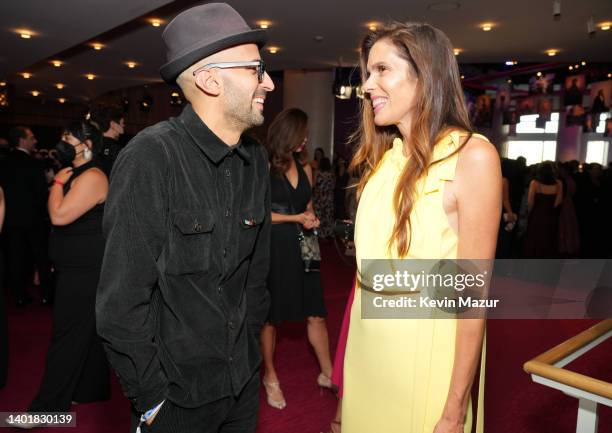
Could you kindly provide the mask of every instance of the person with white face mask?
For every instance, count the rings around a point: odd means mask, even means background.
[[[53,316],[53,337],[47,356],[44,376],[39,391],[27,410],[31,412],[65,412],[70,410],[71,404],[107,400],[110,396],[110,384],[109,369],[101,342],[96,333],[95,312],[95,299],[104,249],[104,239],[102,233],[102,219],[108,188],[107,177],[98,166],[93,152],[99,148],[101,134],[91,123],[83,121],[72,124],[62,133],[62,139],[56,146],[58,157],[64,165],[71,164],[57,173],[51,187],[48,202],[49,215],[53,226],[50,244],[50,256],[57,273],[57,280]],[[38,424],[19,425],[19,427],[30,428],[42,426]]]

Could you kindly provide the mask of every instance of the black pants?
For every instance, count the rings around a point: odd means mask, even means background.
[[[141,428],[142,433],[253,433],[256,429],[259,404],[259,371],[257,371],[245,386],[238,397],[227,397],[196,408],[181,408],[167,399],[149,427],[143,422]],[[131,433],[135,432],[139,422],[139,415],[133,412]]]
[[[28,253],[30,253],[39,273],[40,284],[43,298],[49,298],[50,294],[50,265],[47,246],[48,240],[48,227],[42,224],[34,227],[6,227],[3,235],[8,268],[7,271],[7,285],[12,289],[17,300],[22,299],[26,297],[26,291],[27,279],[31,266]]]
[[[72,401],[83,403],[110,399],[110,375],[108,363],[99,337],[96,332],[95,311],[95,300],[104,242],[101,236],[70,236],[60,239],[52,239],[51,246],[52,255],[57,269],[57,286],[53,314],[53,336],[47,355],[44,376],[38,393],[28,410],[42,412],[69,411]]]

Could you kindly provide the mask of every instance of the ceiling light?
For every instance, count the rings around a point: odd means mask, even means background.
[[[509,78],[507,81],[508,84],[511,84],[512,82],[511,78],[510,80]]]
[[[577,70],[580,66],[579,64],[575,64],[574,66]]]
[[[539,77],[543,76],[542,75],[542,72],[538,71],[536,75]]]
[[[459,77],[463,80],[465,77],[466,76],[462,75]]]
[[[367,24],[367,28],[371,31],[376,31],[378,29],[379,23],[375,22],[371,22]]]
[[[171,97],[178,97],[181,95],[177,92],[172,92],[171,95]]]
[[[583,60],[581,63],[582,66],[585,66],[586,64],[585,60],[584,62]]]
[[[93,80],[95,79],[95,75],[93,74],[86,74],[86,78],[89,80]]]
[[[551,57],[556,55],[557,53],[557,51],[553,49],[549,49],[551,50],[547,50],[546,53],[548,56],[552,56]]]
[[[104,46],[103,44],[99,43],[92,43],[91,45],[94,50],[101,50]]]
[[[32,96],[36,97],[40,95],[40,92],[36,90],[33,90],[30,92]]]
[[[160,27],[162,23],[162,21],[160,19],[154,18],[150,20],[151,25],[154,27]]]
[[[519,62],[512,60],[510,60],[505,62],[505,65],[510,66],[516,65]]]
[[[132,61],[129,61],[125,63],[128,68],[132,69],[136,67],[137,65],[137,63]]]
[[[268,52],[271,54],[276,54],[279,50],[279,48],[274,46],[270,46],[269,48],[268,46]]]
[[[271,23],[268,21],[260,21],[256,24],[262,29],[267,29],[269,28]]]
[[[573,70],[574,69],[573,66],[570,65],[568,68],[569,70]]]
[[[59,60],[54,60],[50,62],[52,63],[51,64],[55,67],[59,67],[58,68],[62,66],[63,64],[63,62]]]
[[[483,23],[481,27],[483,31],[491,31],[493,27],[493,24],[491,23]]]
[[[63,98],[58,98],[58,102],[62,104],[64,104],[66,102],[66,98],[65,98],[61,97]]]
[[[604,22],[606,23],[601,23],[600,26],[601,30],[604,31],[610,30],[612,23],[608,22]]]
[[[25,72],[21,74],[24,79],[28,79],[31,78],[32,74],[28,73],[29,72]]]
[[[2,81],[1,83],[0,81],[0,87],[5,87],[7,85],[6,81]]]
[[[458,56],[461,52],[462,50],[458,48],[454,48],[453,51],[455,56]]]
[[[65,85],[62,83],[56,83],[55,87],[60,90],[64,89]]]
[[[29,31],[22,31],[20,34],[21,38],[25,39],[29,39],[33,36],[32,35]]]
[[[612,78],[612,73],[608,73],[607,77],[610,78]]]

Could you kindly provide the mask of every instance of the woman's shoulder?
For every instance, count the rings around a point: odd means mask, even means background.
[[[73,183],[76,184],[77,182],[81,184],[102,185],[108,185],[108,179],[105,173],[99,168],[95,166],[88,168],[84,171],[75,179]]]
[[[498,152],[494,145],[483,136],[477,135],[473,135],[467,139],[459,151],[459,161],[475,169],[500,166],[500,157]]]

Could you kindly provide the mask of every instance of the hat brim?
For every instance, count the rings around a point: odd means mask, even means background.
[[[257,44],[260,49],[266,44],[267,40],[266,31],[261,29],[253,30],[233,35],[227,37],[209,44],[198,46],[181,56],[168,62],[161,67],[159,71],[164,81],[170,84],[174,84],[178,76],[185,70],[200,60],[222,50],[235,46],[251,43]]]

